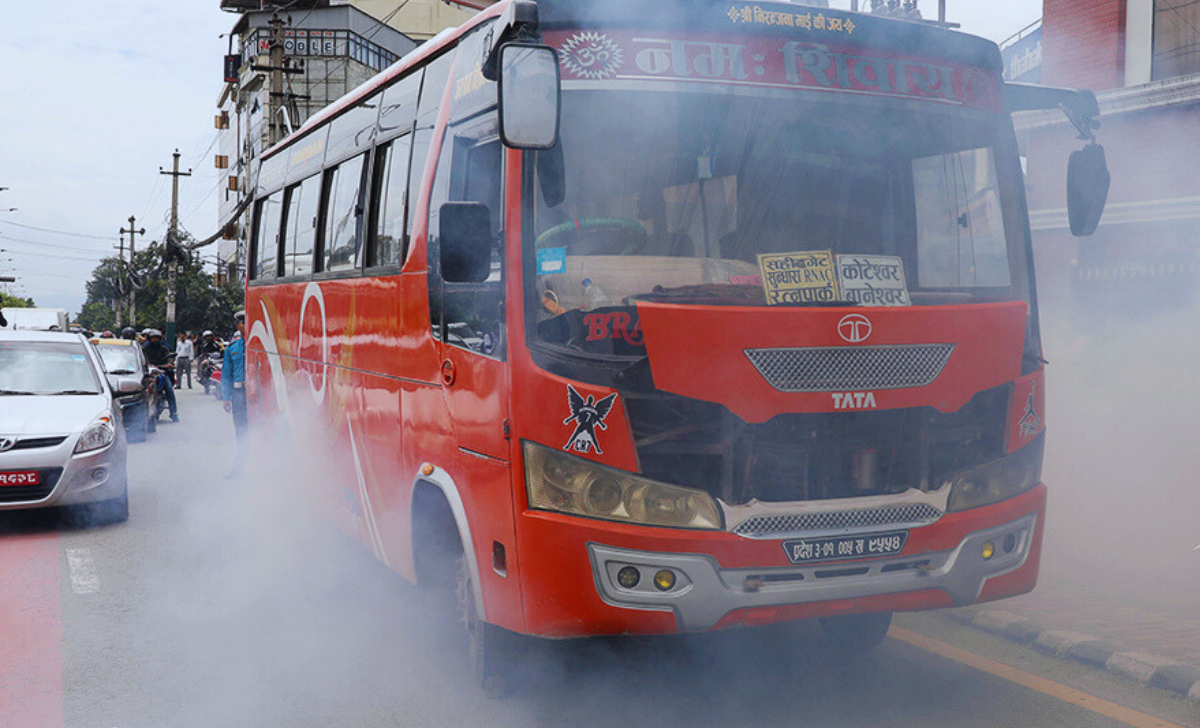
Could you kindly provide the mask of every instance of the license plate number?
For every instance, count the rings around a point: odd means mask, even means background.
[[[897,555],[902,551],[908,536],[907,530],[882,534],[793,540],[783,541],[783,547],[790,561],[796,564],[829,561],[858,559]]]
[[[11,471],[9,472],[0,472],[0,487],[11,486],[27,486],[38,485],[40,482],[40,475],[38,471]]]

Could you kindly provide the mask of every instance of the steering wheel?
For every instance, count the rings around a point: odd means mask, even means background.
[[[635,254],[644,248],[648,241],[649,237],[644,227],[637,221],[620,218],[584,218],[566,222],[548,229],[537,238],[535,245],[537,249],[553,247],[565,247],[571,243],[594,236],[600,239],[602,243],[589,250],[586,246],[574,254],[583,255],[630,255]],[[623,248],[612,250],[611,240],[620,243],[626,241]]]

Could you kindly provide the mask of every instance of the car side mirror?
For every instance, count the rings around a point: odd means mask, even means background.
[[[505,145],[513,149],[542,150],[553,148],[558,140],[560,113],[560,70],[556,51],[548,46],[517,43],[507,43],[501,47],[499,55],[500,69],[498,87],[499,100],[500,134]]]
[[[117,377],[115,385],[113,388],[118,394],[131,394],[139,392],[143,386],[141,380],[125,377]]]
[[[491,215],[487,205],[477,202],[452,202],[443,204],[439,210],[439,238],[441,275],[444,281],[451,283],[476,283],[486,281],[491,274],[492,246]]]
[[[1097,228],[1105,207],[1110,186],[1111,177],[1107,167],[1104,150],[1100,145],[1093,143],[1071,154],[1068,161],[1067,190],[1068,215],[1071,232],[1076,237],[1091,236]]]

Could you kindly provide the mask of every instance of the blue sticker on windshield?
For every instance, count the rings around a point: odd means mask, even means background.
[[[561,273],[565,272],[566,266],[566,247],[559,247],[542,249],[537,251],[537,275],[543,275]]]
[[[72,355],[72,359],[77,360],[84,360],[86,356],[82,355]]]

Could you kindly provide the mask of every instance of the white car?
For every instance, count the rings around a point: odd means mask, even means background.
[[[106,521],[122,521],[128,518],[126,440],[120,409],[104,371],[102,361],[92,345],[79,334],[24,331],[0,331],[0,511],[74,505]],[[119,379],[114,381],[121,391],[139,389],[140,381]]]

